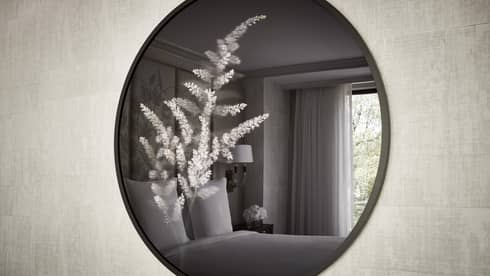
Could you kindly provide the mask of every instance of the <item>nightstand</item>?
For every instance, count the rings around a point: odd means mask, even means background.
[[[237,225],[233,225],[233,231],[245,230],[259,232],[257,233],[262,233],[273,234],[273,224],[263,224],[259,226],[254,226],[249,228],[246,224],[241,224]]]

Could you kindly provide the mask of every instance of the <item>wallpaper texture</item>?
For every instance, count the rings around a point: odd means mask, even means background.
[[[179,1],[136,0],[42,1],[5,0],[0,3],[0,275],[171,275],[146,248],[131,224],[120,196],[114,168],[113,141],[116,107],[126,74],[139,48],[153,28]],[[356,27],[376,58],[386,87],[392,120],[391,151],[385,184],[378,205],[363,232],[345,255],[326,271],[325,275],[490,275],[490,138],[490,0],[330,0]]]

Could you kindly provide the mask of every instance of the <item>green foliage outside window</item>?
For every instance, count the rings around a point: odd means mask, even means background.
[[[353,205],[352,209],[353,219],[353,226],[357,222],[366,205],[372,190],[376,176],[378,167],[381,148],[381,116],[378,95],[376,93],[372,94],[352,95],[352,126],[353,148]]]

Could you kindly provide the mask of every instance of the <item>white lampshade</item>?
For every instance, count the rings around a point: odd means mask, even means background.
[[[233,160],[227,160],[226,163],[253,163],[253,159],[252,146],[243,144],[241,145],[236,145],[231,151],[233,158]]]

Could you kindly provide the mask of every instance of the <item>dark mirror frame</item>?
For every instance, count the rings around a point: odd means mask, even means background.
[[[335,8],[325,0],[303,0],[306,1],[312,1],[329,12],[348,30],[353,34],[364,55],[371,70],[377,89],[380,106],[382,125],[382,136],[381,149],[379,163],[376,177],[371,194],[362,214],[357,223],[345,240],[336,250],[330,259],[317,274],[319,274],[332,264],[349,248],[365,226],[373,211],[380,195],[384,181],[388,163],[390,143],[390,121],[387,98],[381,76],[375,61],[370,51],[361,36],[348,20]],[[117,178],[121,194],[126,210],[129,215],[131,220],[139,235],[153,255],[171,271],[177,275],[186,275],[170,262],[164,258],[153,244],[149,240],[135,216],[129,201],[123,178],[119,152],[120,142],[119,144],[122,109],[128,92],[129,85],[133,77],[135,70],[139,64],[141,59],[149,46],[160,31],[176,16],[187,7],[193,3],[206,0],[186,0],[168,14],[154,29],[139,50],[132,64],[125,80],[119,101],[116,116],[114,144],[115,163]]]

